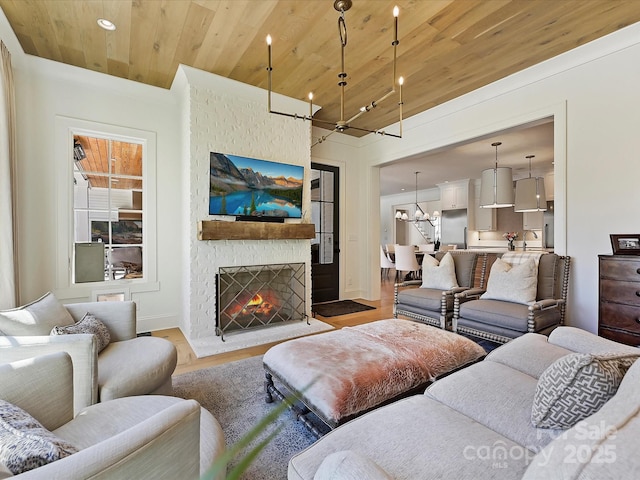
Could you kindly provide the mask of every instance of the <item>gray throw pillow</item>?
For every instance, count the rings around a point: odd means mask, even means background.
[[[0,311],[0,330],[4,335],[15,336],[49,335],[49,333],[54,326],[63,326],[73,324],[74,320],[68,311],[57,299],[51,292],[31,303],[15,309]]]
[[[0,400],[0,463],[15,475],[34,469],[65,457],[77,452],[76,447],[61,439],[41,425],[36,419],[20,408],[4,400]]]
[[[540,428],[548,428],[567,429],[595,413],[615,394],[626,372],[639,355],[631,354],[608,354],[595,356],[590,354],[572,353],[557,360],[544,371],[538,381],[533,403],[531,420],[533,425]]]
[[[101,352],[109,343],[111,339],[109,331],[105,324],[90,313],[87,313],[80,321],[72,325],[62,326],[55,326],[51,331],[51,335],[80,334],[92,334],[96,336],[98,347],[98,352]]]

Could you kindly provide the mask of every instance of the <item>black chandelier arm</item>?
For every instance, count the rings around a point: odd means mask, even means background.
[[[314,120],[312,116],[308,115],[302,115],[294,114],[272,110],[269,110],[269,113],[288,117],[296,119],[298,119],[306,121],[312,121]]]
[[[323,142],[330,136],[338,131],[337,128],[335,129],[326,135],[322,136],[319,137],[317,141],[312,144],[311,147],[313,147]]]
[[[378,104],[382,102],[395,93],[395,89],[393,88],[379,99],[373,101],[365,106],[356,114],[346,121],[347,124],[350,123],[369,111],[377,107]]]
[[[338,124],[336,122],[332,121],[315,118],[313,118],[313,122],[326,124],[334,127]]]
[[[361,131],[371,133],[382,136],[387,136],[395,138],[402,138],[401,134],[397,134],[388,132],[384,130],[373,130],[355,127],[350,127],[350,128]]]

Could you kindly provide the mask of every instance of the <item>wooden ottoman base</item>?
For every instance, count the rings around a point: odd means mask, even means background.
[[[428,384],[441,377],[478,360],[486,355],[484,349],[468,338],[424,324],[402,319],[388,319],[288,341],[270,348],[264,355],[266,402],[272,402],[274,396],[282,401],[286,396],[277,387],[274,379],[299,400],[303,405],[290,405],[300,421],[318,437],[323,433],[307,418],[310,411],[330,428],[334,428],[361,414],[410,394],[421,393]]]

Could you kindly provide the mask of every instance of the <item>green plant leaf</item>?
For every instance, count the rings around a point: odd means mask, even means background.
[[[254,448],[248,452],[236,466],[227,475],[226,480],[239,480],[242,474],[260,453],[283,428],[285,426],[281,425],[272,432]]]
[[[294,404],[297,399],[295,395],[289,393],[280,404],[265,416],[248,432],[239,439],[234,445],[227,449],[201,477],[200,480],[216,480],[222,473],[226,471],[228,463],[244,450],[280,416],[289,406]],[[268,444],[282,429],[285,425],[280,425],[263,440],[241,458],[231,472],[227,472],[226,480],[234,480],[239,479],[241,475],[251,463]],[[315,382],[315,379],[300,392],[302,393],[309,389]]]

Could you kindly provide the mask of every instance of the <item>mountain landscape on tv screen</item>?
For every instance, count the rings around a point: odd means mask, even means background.
[[[229,156],[225,154],[210,152],[210,198],[209,213],[224,215],[277,217],[301,218],[303,179],[304,167],[239,157],[233,157],[239,165]],[[292,176],[292,172],[300,176]],[[241,166],[244,163],[251,166]],[[284,174],[289,171],[289,175]]]

